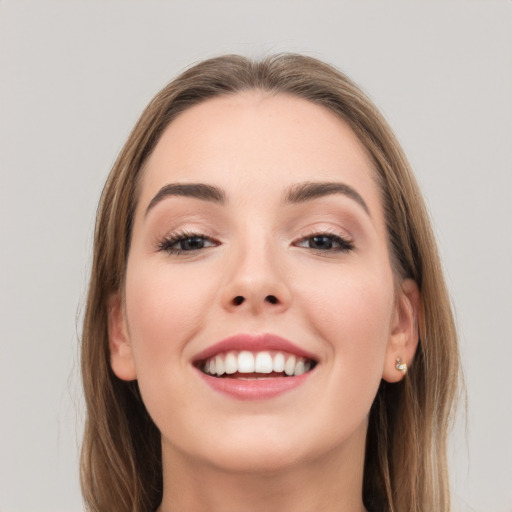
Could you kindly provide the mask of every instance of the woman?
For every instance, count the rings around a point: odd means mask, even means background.
[[[81,462],[83,493],[90,510],[103,511],[372,511],[449,511],[445,442],[458,381],[458,353],[454,323],[435,243],[420,192],[397,141],[376,108],[349,79],[323,62],[297,55],[281,55],[256,62],[234,55],[203,61],[176,78],[152,100],[129,137],[107,181],[98,211],[92,272],[82,341],[82,370],[88,413]]]

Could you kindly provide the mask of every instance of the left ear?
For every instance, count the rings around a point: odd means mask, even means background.
[[[410,367],[419,341],[418,322],[421,304],[421,299],[419,289],[415,281],[411,279],[405,279],[397,293],[396,303],[392,321],[390,337],[388,343],[386,351],[386,358],[382,378],[386,381],[392,383],[400,381],[406,373],[397,368],[397,360]]]

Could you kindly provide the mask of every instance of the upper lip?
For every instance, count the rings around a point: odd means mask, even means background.
[[[318,357],[288,340],[276,335],[267,333],[263,334],[237,334],[226,338],[203,350],[194,357],[194,363],[198,363],[221,353],[232,351],[249,351],[253,352],[264,351],[280,351],[285,352],[317,362]]]

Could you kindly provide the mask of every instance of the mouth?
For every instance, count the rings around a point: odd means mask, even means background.
[[[271,334],[239,334],[225,339],[205,349],[194,358],[193,365],[204,382],[215,391],[239,400],[260,400],[269,399],[303,386],[320,361],[316,356],[284,338]]]
[[[283,351],[273,350],[254,351],[242,350],[240,351],[230,351],[219,353],[205,359],[196,362],[196,367],[206,375],[217,378],[247,380],[260,380],[278,378],[296,377],[312,371],[317,363],[314,359],[300,356]]]

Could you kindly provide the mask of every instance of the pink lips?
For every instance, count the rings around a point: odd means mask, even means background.
[[[267,399],[278,395],[301,385],[309,378],[311,371],[298,376],[286,377],[275,377],[258,380],[242,380],[235,378],[219,378],[205,374],[197,367],[197,372],[206,384],[214,390],[230,396],[237,399],[246,400]],[[319,360],[316,356],[302,349],[289,341],[277,336],[269,334],[256,335],[242,334],[227,338],[206,349],[198,354],[194,359],[194,366],[199,366],[201,362],[218,354],[231,351],[249,351],[253,352],[266,351],[280,351],[285,352],[315,361]]]
[[[278,336],[269,334],[253,335],[243,334],[232,336],[227,338],[206,349],[194,357],[195,362],[201,361],[213,356],[221,352],[246,350],[251,351],[258,351],[271,350],[288,352],[296,355],[314,360],[317,358],[314,355],[298,347],[294,344],[287,340]]]

